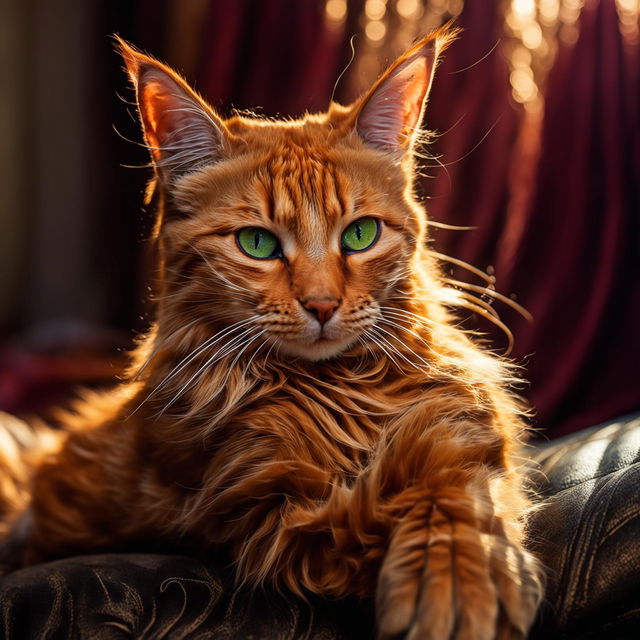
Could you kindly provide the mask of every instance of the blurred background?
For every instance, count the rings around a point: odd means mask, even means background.
[[[639,0],[139,0],[0,0],[0,409],[24,415],[45,415],[77,385],[112,382],[121,370],[136,331],[145,329],[153,312],[148,289],[153,271],[145,243],[153,216],[142,208],[143,190],[150,175],[129,87],[109,35],[116,33],[177,69],[223,114],[250,108],[268,116],[326,109],[332,93],[343,104],[352,100],[413,40],[454,17],[464,30],[437,72],[425,124],[438,133],[420,187],[432,221],[474,230],[433,229],[434,248],[445,256],[450,275],[473,286],[487,285],[525,306],[535,318],[530,323],[499,301],[493,305],[516,336],[513,357],[524,365],[529,384],[523,391],[536,409],[534,423],[544,438],[561,435],[640,408],[640,69]],[[495,350],[505,350],[505,337],[479,317],[468,322],[487,331]],[[476,266],[488,275],[471,272],[461,261]]]

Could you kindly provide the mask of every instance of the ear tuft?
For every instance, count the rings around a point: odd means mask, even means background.
[[[120,38],[115,36],[129,76],[136,91],[138,107],[146,141],[160,181],[168,183],[183,174],[220,161],[223,157],[227,133],[223,122],[197,93],[193,91],[179,75],[155,59],[140,52]]]
[[[132,46],[115,33],[113,37],[116,42],[116,50],[121,56],[125,64],[126,70],[134,86],[136,86],[139,71],[140,59],[146,56]]]
[[[396,60],[378,80],[364,97],[356,105],[357,114],[355,128],[362,139],[368,144],[376,149],[404,152],[412,149],[417,137],[427,101],[435,69],[441,53],[457,36],[458,30],[451,29],[449,23],[422,39]]]

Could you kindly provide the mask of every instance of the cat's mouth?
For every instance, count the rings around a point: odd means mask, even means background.
[[[357,338],[355,336],[338,338],[332,338],[322,333],[314,340],[308,341],[289,340],[280,342],[280,352],[293,356],[302,358],[313,361],[326,360],[337,356],[350,347]]]
[[[361,333],[361,328],[355,329],[346,325],[338,312],[328,321],[322,324],[314,318],[303,316],[305,321],[297,326],[296,330],[285,333],[279,331],[273,335],[277,343],[279,352],[286,355],[313,361],[332,359],[349,349],[358,339]]]

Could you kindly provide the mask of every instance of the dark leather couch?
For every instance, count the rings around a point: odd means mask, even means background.
[[[535,479],[540,496],[548,502],[536,515],[532,524],[532,536],[540,558],[548,569],[546,601],[539,615],[538,625],[530,637],[542,640],[559,638],[621,640],[640,639],[640,414],[622,418],[539,447],[536,456],[542,472]]]
[[[230,571],[211,569],[211,564],[186,556],[139,552],[78,557],[24,569],[0,578],[2,637],[9,639],[58,638],[103,640],[119,638],[170,639],[282,639],[307,638],[316,640],[373,638],[373,610],[369,602],[312,600],[303,602],[265,593],[232,593]],[[531,529],[533,543],[549,571],[547,597],[531,637],[537,640],[558,638],[622,640],[640,637],[640,416],[632,416],[541,446],[534,452],[542,470],[532,472],[532,481],[546,505],[533,518]]]

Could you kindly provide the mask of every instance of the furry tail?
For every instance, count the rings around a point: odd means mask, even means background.
[[[54,432],[45,427],[35,428],[13,416],[0,411],[0,539],[4,539],[18,516],[23,512],[29,501],[29,489],[31,473],[37,458],[48,447],[44,445],[54,437]]]

